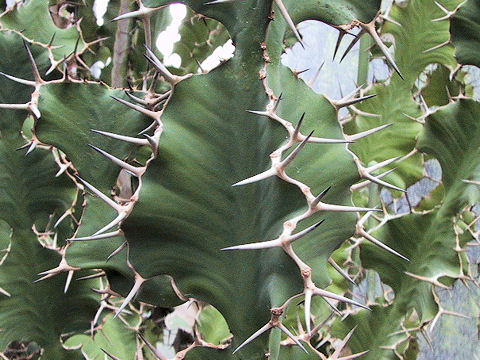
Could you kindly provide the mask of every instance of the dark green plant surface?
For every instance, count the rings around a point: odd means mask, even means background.
[[[372,359],[416,358],[416,336],[442,314],[434,286],[450,287],[455,279],[470,280],[464,248],[475,236],[475,216],[470,209],[478,199],[479,104],[465,96],[462,64],[477,64],[460,53],[475,46],[468,39],[470,14],[463,11],[477,2],[415,0],[392,6],[380,14],[380,1],[240,1],[182,1],[191,8],[180,30],[183,39],[175,47],[182,57],[181,70],[166,70],[150,45],[167,23],[169,1],[151,0],[140,2],[116,20],[133,18],[125,66],[131,89],[109,87],[111,68],[103,70],[100,83],[89,74],[88,66],[114,52],[116,27],[110,23],[97,27],[90,3],[69,5],[52,18],[47,1],[31,0],[6,9],[0,16],[0,51],[0,71],[5,75],[0,83],[0,243],[6,250],[0,266],[0,351],[16,341],[42,347],[41,359],[92,358],[107,356],[113,359],[167,359],[155,345],[165,341],[163,327],[154,314],[159,307],[172,307],[189,300],[197,308],[194,324],[187,327],[195,341],[177,349],[177,359],[348,359],[361,356]],[[382,57],[393,72],[385,82],[363,80],[362,88],[340,100],[315,93],[280,61],[289,37],[301,38],[294,25],[304,20],[319,20],[339,30],[339,40],[356,42],[362,35],[372,37],[372,47],[359,54],[365,65],[371,57]],[[400,198],[403,190],[423,177],[425,158],[437,158],[443,171],[442,181],[426,212],[412,205],[408,214],[396,214],[381,201],[380,188]],[[369,272],[376,271],[393,295],[369,296],[365,303],[352,300],[353,289]],[[236,48],[233,58],[207,73],[198,74],[199,63],[230,37]],[[118,4],[112,1],[106,13],[117,17]],[[59,20],[68,23],[63,30],[57,27]],[[386,171],[395,167],[396,171],[384,177]],[[87,275],[88,280],[70,281]],[[357,27],[360,35],[351,37]]]

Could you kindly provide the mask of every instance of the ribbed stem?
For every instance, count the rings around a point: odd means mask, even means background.
[[[111,85],[114,87],[123,87],[127,73],[127,56],[130,39],[129,38],[129,32],[131,25],[131,18],[127,18],[117,21],[117,29],[115,37],[113,56],[112,60],[113,64],[111,75]],[[131,1],[127,0],[121,0],[119,11],[119,15],[129,12]]]

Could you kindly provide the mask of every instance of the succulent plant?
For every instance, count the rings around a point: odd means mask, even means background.
[[[463,65],[478,65],[478,0],[418,0],[382,4],[381,0],[252,0],[180,1],[189,8],[176,49],[183,57],[180,69],[165,66],[153,43],[169,21],[168,0],[111,1],[107,11],[117,22],[97,26],[91,2],[77,3],[30,0],[3,6],[0,16],[0,160],[0,242],[5,250],[0,267],[0,348],[5,358],[79,359],[106,356],[113,359],[167,359],[156,345],[161,339],[153,312],[189,302],[196,306],[191,345],[175,354],[175,359],[389,359],[416,356],[416,335],[431,330],[442,316],[466,316],[441,307],[435,289],[472,279],[464,247],[477,237],[474,206],[479,196],[479,106]],[[307,48],[296,25],[305,20],[318,20],[339,31],[336,53],[342,41],[348,43],[345,55],[360,41],[358,89],[339,100],[315,93],[297,72],[282,64],[281,56],[293,39]],[[208,72],[200,66],[210,52],[230,38],[235,46],[234,57]],[[419,201],[413,203],[409,186],[430,178],[427,162],[437,161],[443,175]],[[368,80],[369,60],[380,57],[391,70],[387,80]],[[91,70],[95,61],[113,59],[97,80]],[[358,298],[357,284],[369,282],[367,302]],[[394,208],[401,201],[409,204],[406,213]],[[373,289],[380,284],[386,290],[377,295]]]

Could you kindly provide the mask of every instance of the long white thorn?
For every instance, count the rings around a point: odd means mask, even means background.
[[[372,183],[371,182],[370,180],[365,180],[365,181],[355,184],[350,187],[351,191],[354,191],[366,186],[367,186]],[[397,169],[395,168],[394,168],[374,177],[377,179],[380,179],[388,175]]]
[[[170,72],[147,45],[146,48],[147,54],[144,55],[147,59],[164,78],[167,82],[169,82],[172,86],[179,82],[181,79],[181,77],[171,74]]]
[[[143,173],[142,168],[139,168],[131,165],[122,160],[121,160],[91,144],[88,144],[89,146],[110,160],[117,165],[130,172],[137,176],[139,176]]]
[[[305,236],[314,230],[324,222],[325,220],[323,219],[317,223],[297,233],[290,236],[289,238],[289,242],[291,243]]]
[[[110,229],[114,226],[118,225],[120,222],[126,218],[127,214],[126,212],[122,211],[117,216],[117,217],[104,227],[93,234],[94,236],[97,235],[101,234]]]
[[[104,194],[99,190],[89,183],[83,179],[76,175],[75,176],[76,178],[96,195],[111,207],[116,210],[119,211],[121,207],[121,206],[109,197]]]
[[[75,271],[71,270],[69,271],[68,272],[66,282],[64,288],[64,293],[67,293],[69,287],[71,283],[71,282],[74,272]]]
[[[370,310],[369,307],[355,301],[351,299],[349,299],[345,297],[325,290],[317,288],[316,287],[313,293],[316,295],[328,298],[347,303],[364,308]]]
[[[257,115],[262,116],[270,117],[270,113],[266,111],[258,111],[250,110],[246,110],[246,112]]]
[[[23,79],[12,76],[2,72],[0,72],[0,74],[9,79],[18,83],[29,86],[35,87],[36,85],[37,84],[33,81]]]
[[[365,137],[382,130],[391,126],[392,125],[394,124],[390,123],[388,124],[382,125],[378,127],[368,130],[352,135],[347,135],[345,136],[348,140],[355,141]]]
[[[406,192],[406,190],[386,182],[372,175],[367,172],[364,172],[362,176],[372,182],[385,187],[402,192]]]
[[[350,206],[336,205],[329,204],[325,203],[320,203],[322,204],[319,204],[320,209],[318,210],[337,212],[361,212],[378,211],[382,211],[381,209],[373,208],[367,208]]]
[[[144,106],[148,106],[149,104],[148,102],[129,93],[130,92],[125,91],[124,93],[132,100],[139,104]]]
[[[212,1],[209,2],[203,4],[205,5],[211,5],[224,3],[228,3],[237,1],[239,0],[216,0]]]
[[[125,19],[140,17],[144,18],[145,17],[150,15],[159,9],[159,7],[154,8],[150,8],[142,6],[140,9],[120,15],[112,19],[111,21],[117,21]]]
[[[0,109],[5,109],[22,110],[29,110],[29,104],[0,104]]]
[[[311,289],[305,289],[304,293],[305,295],[304,306],[305,322],[308,336],[309,335],[311,334],[311,301],[313,293]]]
[[[169,90],[167,91],[158,97],[153,100],[149,105],[152,106],[158,105],[161,102],[167,99],[171,94],[171,90]]]
[[[261,173],[241,181],[234,184],[231,186],[239,186],[248,184],[263,180],[268,178],[277,174],[276,170],[272,168],[269,169]]]
[[[11,294],[2,288],[0,286],[0,293],[8,297],[11,297]]]
[[[392,163],[401,158],[401,156],[397,156],[392,158],[376,164],[372,166],[365,169],[368,173],[371,173],[379,169]]]
[[[357,98],[353,98],[345,100],[342,100],[334,102],[332,103],[338,108],[340,108],[348,106],[353,105],[362,101],[367,100],[371,98],[376,96],[376,94],[371,94],[369,95]]]
[[[23,41],[24,45],[25,49],[26,49],[29,60],[32,67],[32,71],[35,79],[35,82],[38,84],[44,83],[43,79],[41,77],[34,59],[30,49],[29,46],[25,40]]]
[[[144,108],[136,104],[134,104],[122,99],[115,96],[111,96],[112,98],[121,103],[139,112],[144,115],[154,119],[158,121],[159,115],[159,113],[154,112],[150,110]]]
[[[443,47],[449,44],[450,44],[450,39],[449,39],[437,45],[423,51],[421,52],[424,53],[428,53]]]
[[[76,278],[76,281],[82,281],[91,279],[100,278],[106,276],[105,272],[103,271],[101,271],[101,272],[89,275],[84,276],[79,278]]]
[[[109,255],[106,260],[107,262],[112,258],[123,250],[128,244],[127,240],[126,242],[125,240],[122,244]]]
[[[91,130],[91,131],[105,136],[123,141],[131,143],[142,146],[146,145],[150,145],[147,139],[141,139],[133,137],[121,135],[109,132],[92,129]]]
[[[122,230],[116,230],[116,231],[100,234],[99,235],[74,238],[65,239],[67,240],[65,241],[86,241],[99,240],[109,238],[111,238],[122,235]]]
[[[309,143],[324,144],[339,144],[352,143],[353,141],[341,139],[333,139],[316,137],[312,137],[309,139]]]
[[[356,329],[357,326],[355,326],[337,346],[335,352],[332,354],[331,359],[338,359],[338,357],[351,337]]]
[[[358,235],[360,235],[379,247],[391,253],[392,254],[397,256],[407,261],[411,261],[409,259],[391,248],[378,240],[371,235],[369,233],[362,229],[358,230]]]
[[[305,47],[303,41],[298,31],[289,14],[285,6],[282,1],[283,0],[274,0],[274,1],[278,7],[283,17],[299,42],[304,49]]]
[[[392,55],[387,47],[382,41],[375,29],[375,22],[369,23],[371,24],[366,25],[365,29],[371,36],[375,42],[386,58],[388,63],[391,65],[400,77],[400,78],[404,79],[404,78],[398,67],[395,62]]]
[[[28,107],[29,110],[34,114],[37,119],[39,119],[41,118],[41,114],[39,110],[37,105],[32,103],[30,103]]]
[[[38,143],[37,141],[33,140],[30,144],[29,148],[28,149],[25,154],[25,156],[26,156],[35,150]]]
[[[275,247],[279,247],[281,246],[281,242],[279,239],[275,239],[275,240],[253,243],[244,244],[225,248],[220,249],[223,251],[238,250],[254,250],[271,248]]]
[[[158,123],[156,120],[154,121],[146,128],[138,133],[137,135],[143,135],[152,129],[159,124]]]
[[[136,276],[135,282],[132,288],[127,296],[115,314],[114,317],[115,318],[121,313],[128,304],[138,293],[141,287],[146,280],[140,277],[141,276]]]
[[[343,277],[348,281],[354,285],[356,286],[356,285],[355,281],[353,281],[346,271],[344,271],[331,257],[328,259],[328,263]]]
[[[450,11],[436,1],[433,2],[445,13],[445,16],[431,20],[432,22],[436,22],[449,19],[457,12],[459,8],[465,4],[468,0],[465,0],[457,6],[453,11]]]
[[[232,354],[234,354],[237,352],[246,345],[264,333],[269,330],[273,327],[270,323],[267,323],[243,342],[243,343],[234,350]]]
[[[480,185],[480,181],[469,180],[463,179],[462,178],[462,182],[469,184],[478,185]]]
[[[308,354],[307,350],[305,348],[295,336],[281,323],[278,323],[277,327],[283,332],[291,339],[307,354]]]

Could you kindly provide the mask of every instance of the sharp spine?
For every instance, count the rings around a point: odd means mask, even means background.
[[[142,172],[142,168],[139,168],[131,165],[122,160],[121,160],[99,148],[91,144],[88,144],[91,148],[95,150],[117,165],[128,171],[129,171],[138,177],[139,176],[140,176]]]
[[[158,360],[167,360],[156,348],[156,347],[149,343],[143,335],[143,334],[139,332],[137,334],[140,338],[147,346],[154,355]]]
[[[350,51],[360,39],[360,37],[366,32],[362,29],[359,33],[359,34],[354,37],[342,56],[340,60],[341,63]]]
[[[233,351],[233,355],[234,354],[249,343],[264,333],[269,330],[274,326],[269,323],[267,323],[248,338],[240,345]]]
[[[231,186],[239,186],[248,184],[256,182],[262,180],[266,179],[272,176],[274,176],[278,173],[272,168],[271,168],[261,173],[256,175],[236,183]]]
[[[393,125],[393,123],[389,123],[389,124],[382,125],[353,135],[348,135],[347,139],[354,141],[358,140],[365,137],[382,130],[389,127]]]
[[[301,348],[306,354],[308,354],[307,350],[305,348],[295,336],[281,323],[278,323],[277,327],[283,332],[291,339],[295,342],[295,344]]]
[[[81,277],[76,279],[76,281],[82,281],[91,279],[100,278],[106,276],[105,272],[101,271],[101,272],[94,274]]]
[[[387,61],[394,69],[403,81],[405,79],[404,78],[388,49],[384,43],[382,41],[375,29],[375,23],[374,21],[364,27],[364,29],[368,32],[387,59]]]
[[[358,235],[363,236],[363,237],[379,247],[391,253],[392,254],[397,256],[407,261],[411,261],[409,259],[391,248],[378,240],[363,229],[360,229],[360,231],[358,231]]]
[[[293,242],[305,236],[314,230],[322,224],[325,220],[323,218],[322,220],[311,226],[297,233],[290,236],[289,241],[289,242]]]
[[[244,244],[225,248],[220,249],[223,251],[238,250],[256,250],[277,247],[281,246],[281,242],[277,239],[276,240],[272,240],[261,242]]]
[[[372,182],[385,187],[402,192],[406,192],[406,190],[386,182],[374,176],[367,172],[364,172],[362,177],[363,177]]]
[[[127,91],[123,92],[133,101],[134,101],[143,106],[147,106],[149,105],[148,102],[133,95]]]
[[[365,169],[368,173],[371,173],[382,168],[383,167],[388,165],[396,161],[401,158],[401,156],[397,156],[379,163],[371,166]]]
[[[71,282],[73,275],[74,271],[73,270],[69,270],[71,271],[68,271],[67,277],[64,289],[64,294],[66,294],[71,283]]]
[[[88,241],[99,240],[119,236],[123,233],[122,232],[121,230],[117,230],[112,232],[89,236],[76,238],[70,238],[65,240],[68,241],[74,241],[72,242],[79,241]]]
[[[170,72],[163,64],[148,46],[144,46],[146,47],[147,54],[144,54],[145,57],[165,79],[168,82],[172,85],[174,85],[179,82],[181,78],[170,73]]]
[[[309,140],[314,131],[312,131],[288,156],[284,159],[281,163],[282,168],[284,168],[293,161],[298,154],[303,148]]]
[[[93,236],[97,235],[102,234],[106,231],[113,227],[117,225],[126,218],[127,214],[126,212],[122,211],[117,216],[117,217],[108,224],[101,229],[94,233]]]
[[[0,74],[7,78],[8,79],[24,85],[35,87],[36,85],[37,84],[33,81],[23,79],[12,76],[2,72],[0,72]]]
[[[120,360],[119,358],[112,355],[107,351],[105,349],[101,348],[102,351],[109,357],[113,360]]]
[[[138,138],[121,135],[109,132],[92,129],[89,129],[93,132],[112,138],[131,143],[142,146],[147,145],[149,145],[149,142],[145,139],[140,139]]]
[[[363,101],[367,100],[376,96],[376,94],[372,94],[362,97],[345,100],[337,101],[339,102],[334,102],[334,105],[338,108],[346,107]]]
[[[282,1],[283,0],[274,0],[274,1],[278,7],[283,17],[288,25],[303,48],[305,48],[305,46],[301,37],[287,10],[285,6]]]
[[[317,288],[315,288],[314,293],[316,295],[333,299],[339,301],[351,304],[365,309],[370,310],[369,307],[353,300],[337,294],[324,290]]]
[[[23,40],[23,43],[27,53],[28,58],[32,67],[32,71],[35,79],[35,82],[38,84],[44,83],[43,79],[41,77],[34,59],[30,49],[29,46],[25,40]]]
[[[78,180],[100,198],[108,205],[114,209],[118,211],[120,210],[121,206],[113,200],[104,194],[99,190],[89,183],[77,175],[74,175]]]
[[[300,118],[295,128],[294,133],[292,137],[293,139],[297,139],[298,137],[299,132],[305,116],[305,111]]]
[[[311,331],[311,301],[313,293],[311,289],[305,289],[304,293],[305,293],[304,307],[305,321],[307,333],[310,337]]]
[[[328,263],[344,278],[355,286],[356,286],[356,284],[354,280],[350,278],[350,277],[347,272],[342,269],[331,257],[328,259]]]
[[[150,110],[144,108],[138,105],[134,104],[122,99],[115,96],[111,96],[112,98],[121,103],[132,109],[137,111],[144,115],[154,119],[158,121],[159,115],[159,114]]]
[[[112,258],[123,250],[128,244],[127,240],[126,242],[125,240],[121,245],[108,256],[106,260],[107,262]]]
[[[325,196],[329,191],[331,188],[331,186],[329,186],[324,190],[312,201],[311,206],[313,208],[315,208],[319,203]]]
[[[139,292],[141,287],[146,280],[138,276],[136,276],[135,282],[132,288],[127,296],[115,314],[114,317],[115,318],[119,315],[128,304],[138,293]]]

